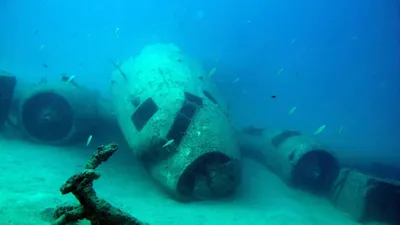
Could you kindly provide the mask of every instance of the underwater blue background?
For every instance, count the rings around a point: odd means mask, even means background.
[[[339,151],[348,151],[359,157],[366,155],[400,160],[399,133],[400,120],[400,2],[395,0],[356,0],[314,1],[308,0],[296,1],[282,0],[220,1],[156,1],[152,0],[132,1],[123,0],[108,1],[2,0],[0,4],[0,67],[14,73],[28,81],[35,82],[42,78],[59,79],[62,73],[75,74],[77,82],[97,88],[107,94],[110,74],[114,69],[108,59],[123,60],[138,53],[145,45],[157,42],[174,42],[188,55],[196,57],[203,61],[207,72],[216,66],[217,70],[213,78],[231,106],[234,120],[240,126],[252,125],[274,129],[294,129],[311,135],[320,126],[326,123],[326,129],[318,136]],[[290,117],[288,112],[294,106],[298,107]],[[344,125],[343,134],[338,137],[338,130]],[[240,77],[238,83],[231,82]]]

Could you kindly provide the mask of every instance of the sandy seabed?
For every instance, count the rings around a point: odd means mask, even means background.
[[[280,179],[259,165],[249,160],[244,160],[243,183],[235,198],[224,201],[206,201],[190,203],[180,203],[171,199],[152,183],[143,170],[138,166],[129,150],[125,148],[121,148],[105,163],[98,168],[101,178],[95,182],[95,188],[99,196],[136,217],[153,225],[222,225],[226,224],[247,225],[253,224],[262,225],[354,225],[358,224],[350,220],[346,214],[335,209],[327,200],[321,199],[287,187]],[[46,209],[54,207],[59,204],[76,201],[72,195],[62,196],[59,191],[61,184],[74,173],[82,170],[84,165],[94,151],[96,145],[72,147],[58,147],[37,145],[19,140],[12,140],[0,137],[0,224],[15,225],[39,225],[50,224],[46,219]],[[83,221],[78,224],[90,224]]]

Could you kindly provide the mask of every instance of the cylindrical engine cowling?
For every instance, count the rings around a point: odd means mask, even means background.
[[[58,145],[69,144],[84,140],[92,133],[98,119],[98,112],[95,94],[87,89],[75,86],[69,83],[63,82],[46,83],[35,86],[33,89],[24,94],[20,101],[17,113],[17,120],[18,126],[29,139],[42,143],[54,145]]]
[[[339,175],[333,186],[331,194],[329,198],[333,204],[339,209],[343,210],[348,216],[358,222],[367,224],[369,222],[381,222],[378,224],[400,224],[400,182],[392,180],[374,177],[352,169],[345,168],[340,170]]]
[[[113,75],[112,88],[116,111],[120,126],[128,143],[153,178],[170,194],[178,200],[184,201],[202,198],[210,198],[226,196],[233,193],[240,181],[241,169],[241,158],[238,143],[235,138],[235,134],[225,109],[213,96],[213,92],[204,85],[203,89],[203,80],[198,70],[194,71],[188,59],[184,57],[178,48],[173,45],[166,45],[158,44],[146,47],[135,59],[127,60]]]
[[[331,152],[325,146],[314,139],[301,135],[299,132],[286,130],[273,132],[265,131],[258,135],[251,135],[245,132],[239,133],[239,137],[242,153],[244,157],[251,158],[266,166],[273,172],[286,182],[294,187],[306,190],[318,194],[327,195],[339,173],[340,168],[337,160]]]

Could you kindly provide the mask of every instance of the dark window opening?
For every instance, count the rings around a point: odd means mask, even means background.
[[[174,145],[175,143],[177,147],[178,146],[186,134],[191,122],[198,110],[202,105],[203,104],[202,99],[196,96],[189,93],[185,92],[185,99],[182,107],[179,111],[174,121],[170,130],[167,135],[167,140],[174,140]]]
[[[180,110],[178,114],[179,116],[179,114],[188,120],[191,120],[196,112],[198,108],[198,106],[194,104],[187,101],[186,100],[183,104],[183,106]]]
[[[189,92],[184,92],[185,97],[185,101],[188,101],[193,103],[199,106],[202,106],[203,104],[203,102],[201,98],[195,95],[188,93]]]
[[[141,131],[143,128],[152,117],[158,110],[158,107],[151,97],[147,99],[147,100],[142,103],[132,115],[131,118],[132,121],[138,131]]]
[[[209,92],[205,91],[203,91],[203,93],[209,100],[213,102],[213,103],[218,105],[217,101]]]

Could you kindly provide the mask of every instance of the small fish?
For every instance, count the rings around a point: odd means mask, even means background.
[[[216,69],[216,68],[214,68],[208,73],[210,74],[207,76],[211,77],[214,73],[215,75]]]
[[[283,73],[284,69],[282,68],[278,70],[277,73],[279,75]]]
[[[48,65],[44,63],[42,63],[42,65],[44,68],[48,68]]]
[[[233,83],[237,83],[240,79],[239,77],[235,79],[234,78]]]
[[[278,96],[274,95],[271,95],[271,98],[276,98]]]
[[[42,45],[40,47],[40,51],[44,49],[43,48],[46,46]]]
[[[294,107],[292,107],[288,113],[288,115],[292,115],[295,111],[297,108],[295,105]]]
[[[326,125],[323,125],[319,127],[314,133],[314,135],[318,135],[319,134],[325,129]]]
[[[66,82],[67,84],[70,83],[74,80],[75,76],[76,75],[71,75],[67,80]]]
[[[341,136],[343,132],[344,126],[341,126],[339,130],[338,135]]]
[[[161,147],[164,148],[170,145],[174,142],[174,139],[172,139],[168,141]]]
[[[114,32],[114,36],[117,40],[119,37],[119,32],[120,28],[117,27]]]
[[[90,144],[93,137],[94,136],[90,135],[87,140],[86,145],[86,146],[90,146],[88,145]]]
[[[35,35],[39,33],[40,31],[40,29],[36,29],[34,32]]]

